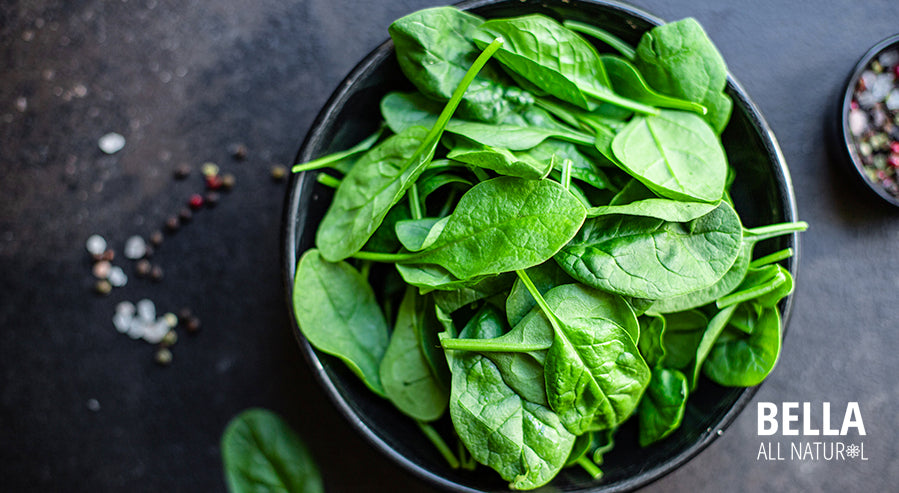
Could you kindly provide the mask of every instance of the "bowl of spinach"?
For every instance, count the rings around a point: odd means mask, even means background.
[[[298,343],[323,389],[355,429],[385,455],[433,486],[459,492],[525,490],[549,485],[559,491],[627,491],[646,484],[681,466],[715,439],[744,408],[777,361],[790,312],[801,230],[787,166],[764,118],[734,78],[700,25],[693,18],[667,23],[630,6],[603,1],[474,1],[416,12],[395,21],[389,28],[390,39],[370,53],[341,83],[314,122],[298,154],[285,203],[283,253],[285,289]]]

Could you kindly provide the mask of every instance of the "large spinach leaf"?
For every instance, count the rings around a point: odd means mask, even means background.
[[[535,181],[512,177],[500,177],[480,183],[463,195],[437,240],[427,248],[400,261],[439,265],[461,280],[478,276],[496,274],[539,264],[550,258],[571,239],[583,223],[586,211],[578,199],[556,182],[549,180]]]
[[[704,117],[719,135],[728,122],[732,108],[732,101],[724,92],[727,80],[727,68],[722,57],[699,23],[694,19],[689,18],[655,27],[643,35],[636,49],[634,63],[651,86],[662,93],[702,104],[709,111]]]
[[[494,40],[475,61],[459,84],[434,125],[429,131],[421,127],[413,127],[384,141],[363,156],[350,170],[339,186],[332,202],[316,233],[316,245],[321,251],[324,258],[331,261],[343,260],[358,251],[380,225],[390,208],[399,201],[432,159],[443,131],[469,85],[482,67],[502,44],[502,40]]]
[[[581,37],[550,18],[539,14],[512,18],[492,19],[484,22],[474,34],[474,40],[480,47],[497,37],[502,37],[506,42],[496,58],[507,70],[547,93],[585,109],[594,108],[593,98],[644,113],[654,114],[655,108],[623,97],[613,92],[606,72],[594,47]]]
[[[611,143],[611,148],[620,165],[629,173],[659,195],[678,200],[708,202],[715,203],[723,196],[728,167],[725,153],[720,140],[706,122],[693,113],[664,109],[658,116],[634,117],[624,129],[615,136]]]
[[[494,469],[507,481],[512,489],[534,489],[550,481],[563,466],[574,443],[574,436],[566,430],[555,413],[547,407],[524,399],[506,384],[501,372],[493,362],[481,354],[455,351],[450,353],[452,384],[449,410],[452,421],[463,443],[477,461]],[[469,324],[459,335],[467,338],[492,338],[500,334],[495,324]]]
[[[579,281],[597,288],[629,296],[650,299],[659,299],[676,296],[709,286],[722,277],[734,263],[740,251],[742,242],[742,228],[738,216],[727,203],[722,202],[715,210],[687,223],[670,222],[653,218],[617,215],[604,216],[588,219],[575,237],[555,257],[564,270]]]
[[[615,427],[632,414],[650,378],[650,371],[635,344],[639,324],[629,305],[619,296],[576,284],[563,285],[548,291],[544,298],[522,270],[517,272],[536,300],[555,335],[552,346],[547,351],[545,366],[547,398],[551,408],[557,413],[567,429],[575,434]]]
[[[227,486],[230,493],[247,493],[264,491],[274,493],[324,493],[322,479],[311,454],[300,438],[282,418],[270,411],[262,409],[249,409],[234,417],[227,425],[221,439],[221,450]]]
[[[324,260],[317,249],[310,249],[301,258],[297,268],[293,292],[293,303],[297,324],[303,334],[316,349],[335,356],[343,360],[352,371],[357,374],[370,389],[379,395],[385,395],[379,374],[379,365],[388,344],[388,331],[386,322],[369,284],[354,268],[345,262],[332,263]]]
[[[394,43],[400,68],[417,89],[429,97],[442,102],[450,99],[453,93],[480,52],[471,40],[478,27],[484,22],[480,17],[453,7],[439,7],[417,11],[391,23],[388,31]],[[499,121],[507,113],[520,106],[532,103],[533,97],[513,84],[496,68],[487,65],[480,73],[462,99],[459,110],[462,117],[491,122]]]
[[[781,349],[781,318],[776,306],[763,308],[751,334],[735,329],[727,329],[728,338],[723,335],[711,348],[703,366],[703,373],[713,381],[721,385],[747,387],[757,385],[763,381],[775,366]]]

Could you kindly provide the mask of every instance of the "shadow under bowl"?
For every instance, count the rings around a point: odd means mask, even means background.
[[[293,322],[296,338],[319,383],[351,426],[382,453],[431,486],[454,492],[508,492],[507,483],[485,465],[474,471],[452,470],[411,420],[400,413],[389,402],[371,393],[338,359],[314,350]],[[605,457],[602,480],[594,481],[578,468],[564,469],[543,491],[578,492],[613,492],[630,491],[654,481],[690,460],[723,432],[750,401],[757,388],[725,388],[704,378],[690,397],[681,427],[669,437],[647,448],[639,448],[634,420],[627,421],[615,436],[616,448]],[[738,83],[729,76],[726,92],[734,99],[734,114],[722,137],[727,156],[738,177],[730,193],[746,227],[796,220],[796,208],[789,172],[775,138],[761,114]],[[388,91],[413,89],[399,69],[391,41],[387,40],[363,59],[337,88],[312,125],[295,161],[302,162],[350,147],[372,133],[380,124],[379,101]],[[664,22],[648,13],[621,3],[590,0],[471,0],[456,5],[486,18],[542,13],[557,19],[570,19],[594,24],[635,45],[644,31]],[[298,259],[314,242],[314,233],[329,204],[332,191],[316,182],[313,172],[291,175],[284,209],[282,252],[284,288],[293,321],[293,281]],[[762,243],[756,249],[757,256],[790,247],[796,252],[785,264],[795,278],[798,261],[798,234],[792,234]],[[785,328],[791,312],[792,295],[780,304]]]

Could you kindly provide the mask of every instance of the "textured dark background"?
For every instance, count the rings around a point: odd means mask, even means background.
[[[329,491],[431,491],[357,438],[319,390],[293,341],[281,290],[278,251],[284,185],[269,178],[272,163],[289,164],[317,111],[354,64],[384,38],[389,21],[417,9],[442,3],[430,0],[186,1],[161,0],[34,0],[0,2],[0,363],[0,489],[8,491],[224,491],[217,440],[229,418],[247,407],[266,406],[284,415],[308,443],[320,465]],[[851,67],[868,47],[899,30],[899,4],[893,0],[815,2],[680,0],[640,0],[632,3],[668,21],[693,15],[703,24],[776,133],[792,172],[800,217],[812,225],[804,235],[794,313],[779,365],[735,424],[698,457],[644,491],[890,491],[899,480],[899,404],[897,320],[899,213],[865,196],[830,145],[836,101]],[[821,401],[832,402],[838,423],[847,400],[859,403],[868,435],[845,437],[846,444],[863,440],[868,461],[758,461],[757,402],[810,401],[819,421]],[[107,297],[94,296],[85,240],[91,233],[103,234],[120,253],[128,235],[147,235],[203,184],[197,170],[206,160],[237,176],[237,187],[215,209],[199,211],[190,225],[168,239],[154,257],[167,274],[160,284],[134,278]],[[153,347],[117,333],[110,322],[117,301],[152,298],[162,312],[189,306],[203,319],[203,330],[191,337],[182,332],[170,368],[153,364]],[[99,152],[97,138],[112,130],[127,137],[125,149],[110,157]],[[184,161],[195,167],[189,180],[174,182],[171,169]],[[250,150],[243,163],[230,159],[228,145],[241,142]],[[116,262],[131,275],[133,264],[119,256]]]

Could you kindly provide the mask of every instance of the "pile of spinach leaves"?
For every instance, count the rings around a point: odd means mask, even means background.
[[[534,15],[487,20],[448,6],[418,11],[389,26],[400,66],[417,91],[388,93],[381,101],[383,128],[354,148],[295,166],[294,171],[331,170],[317,177],[337,191],[316,233],[316,246],[301,255],[292,298],[298,325],[314,348],[342,359],[370,389],[415,421],[453,467],[490,466],[516,489],[532,489],[548,483],[562,468],[577,465],[596,478],[615,429],[628,419],[637,419],[641,446],[662,440],[680,426],[688,396],[698,387],[700,373],[724,386],[756,386],[773,369],[781,346],[779,301],[793,289],[791,274],[777,263],[793,254],[787,250],[754,260],[752,247],[760,241],[807,228],[800,222],[745,229],[727,193],[735,177],[720,139],[731,113],[724,60],[693,18],[653,28],[633,48],[594,26]],[[440,436],[431,424],[449,415],[456,436]],[[609,45],[617,53],[601,53],[597,47]]]

